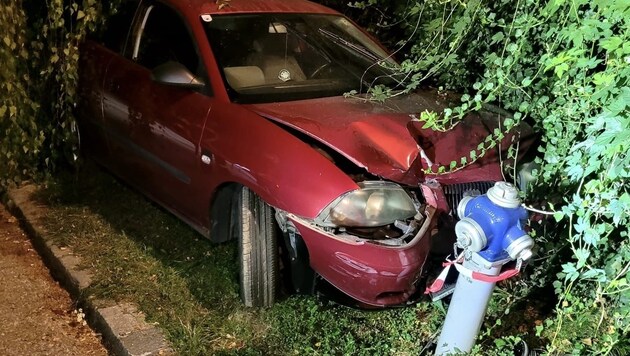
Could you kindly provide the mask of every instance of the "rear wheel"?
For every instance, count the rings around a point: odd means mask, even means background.
[[[267,307],[273,304],[276,297],[278,277],[278,260],[277,231],[274,218],[273,209],[248,188],[243,188],[240,195],[240,227],[238,231],[240,270],[240,293],[243,303],[250,307]]]

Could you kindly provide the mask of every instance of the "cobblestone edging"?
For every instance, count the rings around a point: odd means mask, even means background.
[[[129,356],[170,355],[174,353],[160,329],[146,322],[144,316],[135,305],[129,303],[117,304],[87,297],[84,291],[91,283],[91,275],[89,270],[79,269],[80,256],[75,255],[71,249],[58,247],[51,241],[41,221],[42,217],[46,214],[45,207],[31,199],[32,194],[38,189],[35,185],[30,184],[18,188],[9,190],[7,207],[21,222],[32,241],[35,248],[41,256],[53,276],[67,290],[83,309],[86,314],[86,318],[91,327],[102,336],[105,345],[114,355]]]

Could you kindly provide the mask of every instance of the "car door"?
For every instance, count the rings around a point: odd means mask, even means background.
[[[160,2],[143,2],[137,15],[132,33],[125,54],[112,60],[108,68],[105,82],[104,109],[112,152],[119,159],[114,170],[119,175],[175,213],[186,220],[192,215],[192,205],[187,202],[195,196],[193,187],[201,183],[192,180],[199,179],[195,173],[200,165],[199,143],[204,125],[212,106],[212,100],[208,85],[199,90],[156,82],[152,78],[152,69],[167,62],[178,62],[203,81],[208,84],[206,72],[194,41],[184,20],[174,9]],[[198,222],[190,221],[195,226]]]
[[[121,3],[116,14],[112,15],[107,21],[108,27],[101,33],[90,34],[89,38],[81,45],[79,68],[78,98],[77,113],[79,127],[81,148],[92,157],[103,164],[110,158],[103,115],[103,87],[108,66],[113,58],[121,55],[125,46],[134,16],[138,8],[140,0],[128,0]]]

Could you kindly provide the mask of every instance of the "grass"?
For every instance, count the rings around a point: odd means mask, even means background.
[[[231,354],[318,355],[342,354],[371,355],[416,355],[440,326],[442,313],[434,304],[421,303],[414,307],[374,311],[364,311],[347,308],[311,297],[288,297],[268,309],[245,308],[238,297],[236,243],[212,244],[174,217],[98,168],[86,167],[76,176],[59,178],[47,184],[37,197],[50,207],[46,226],[58,243],[70,246],[83,257],[83,263],[94,271],[93,284],[88,291],[90,295],[114,301],[129,301],[137,303],[150,322],[158,323],[181,355]]]

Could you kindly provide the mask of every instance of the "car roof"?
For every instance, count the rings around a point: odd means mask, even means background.
[[[189,3],[193,10],[199,14],[212,14],[214,15],[232,13],[304,13],[327,14],[338,14],[338,12],[319,4],[304,0],[190,0]],[[173,2],[184,2],[181,0],[170,0]]]

